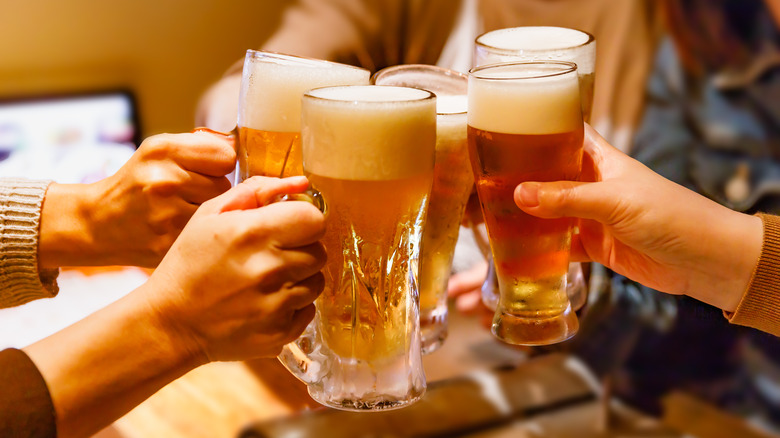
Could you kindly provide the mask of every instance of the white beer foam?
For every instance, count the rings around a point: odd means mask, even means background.
[[[578,79],[576,71],[561,74],[538,77],[550,69],[530,67],[521,64],[479,71],[470,75],[469,82],[468,111],[468,125],[478,129],[498,133],[534,135],[562,133],[582,129],[582,117],[580,104]],[[524,79],[517,79],[518,75]]]
[[[569,48],[586,43],[589,37],[586,33],[573,29],[558,27],[530,26],[528,27],[521,27],[501,29],[486,33],[478,39],[480,43],[493,47],[510,50],[552,50]]]
[[[466,113],[468,106],[468,100],[467,95],[441,95],[437,94],[437,114],[449,114]]]
[[[302,117],[303,163],[305,172],[332,178],[355,180],[384,180],[397,179],[432,171],[436,136],[436,101],[429,92],[412,88],[384,86],[354,86],[323,88],[310,91],[305,98]]]
[[[346,65],[315,60],[297,59],[289,57],[280,62],[253,60],[247,59],[244,66],[244,77],[242,81],[238,119],[240,126],[266,131],[281,132],[300,132],[301,100],[304,93],[310,89],[329,86],[348,85],[360,85],[369,84],[370,71]]]
[[[578,30],[560,27],[527,26],[521,27],[501,29],[489,32],[479,37],[477,42],[490,48],[477,46],[475,62],[477,66],[495,63],[518,61],[535,61],[552,60],[573,62],[578,65],[579,75],[593,74],[595,67],[595,40],[587,47],[582,46],[591,38],[588,34]]]
[[[451,113],[442,112],[442,106],[438,104],[444,97],[437,97],[437,143],[436,147],[437,151],[460,150],[467,141],[467,116],[466,112],[467,106],[466,96],[463,96],[462,102],[463,106],[462,111],[458,111]],[[455,107],[443,108],[448,109],[457,110],[461,108],[460,103]]]

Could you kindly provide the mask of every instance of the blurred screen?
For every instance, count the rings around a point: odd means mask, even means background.
[[[134,97],[128,92],[118,91],[101,93],[0,101],[0,177],[21,177],[35,179],[51,179],[61,183],[90,183],[115,173],[132,154],[140,140]]]

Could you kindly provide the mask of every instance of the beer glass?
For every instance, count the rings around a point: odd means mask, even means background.
[[[301,141],[300,136],[301,100],[304,92],[317,87],[360,84],[368,84],[370,74],[368,70],[347,65],[277,53],[248,50],[245,57],[239,100],[237,127],[238,133],[237,157],[238,167],[236,183],[255,175],[279,177],[302,175]]]
[[[566,284],[573,219],[569,218],[541,219],[526,214],[514,204],[513,193],[518,184],[527,181],[578,180],[581,169],[584,133],[576,63],[548,61],[541,62],[493,64],[472,69],[469,76],[468,105],[468,139],[470,156],[478,195],[487,230],[499,286],[499,298],[492,325],[492,332],[505,342],[523,345],[546,345],[566,340],[575,334],[578,328],[577,318],[571,307],[566,291]]]
[[[466,136],[467,76],[451,70],[429,65],[400,65],[386,68],[374,74],[371,82],[380,85],[408,86],[424,89],[435,93],[437,97],[437,134],[433,182],[429,202],[426,224],[423,230],[419,276],[420,318],[423,355],[439,349],[447,335],[447,284],[451,271],[455,247],[466,204],[473,185],[473,176],[469,162]]]
[[[302,111],[303,169],[324,205],[326,232],[322,241],[329,257],[324,271],[326,285],[316,303],[316,316],[299,339],[285,348],[279,358],[293,373],[307,384],[310,395],[324,405],[340,409],[359,411],[400,408],[417,400],[423,395],[426,385],[421,360],[417,279],[421,235],[433,175],[436,128],[436,99],[431,92],[412,88],[375,86],[347,86],[314,89],[304,95]]]
[[[552,60],[573,62],[577,65],[584,122],[589,122],[593,104],[595,73],[596,39],[588,33],[578,30],[559,27],[528,26],[522,27],[499,29],[480,35],[475,42],[474,66],[479,66],[489,64],[507,62]],[[587,290],[580,262],[570,264],[567,290],[573,309],[578,311],[587,301]],[[488,277],[482,288],[483,304],[494,310],[498,301],[498,293],[495,275],[495,269],[491,262]]]

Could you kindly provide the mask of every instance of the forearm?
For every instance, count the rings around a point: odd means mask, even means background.
[[[38,254],[38,260],[40,268],[53,268],[65,266],[86,266],[95,264],[96,252],[92,230],[93,215],[98,211],[96,206],[100,203],[92,185],[80,184],[62,184],[52,183],[49,187],[42,206],[41,215]]]
[[[196,359],[174,340],[159,322],[152,317],[143,291],[139,289],[113,304],[56,334],[26,348],[25,351],[37,366],[48,385],[56,412],[58,437],[89,436],[117,419],[165,385],[199,365]]]
[[[691,240],[701,257],[691,257],[691,267],[690,288],[687,295],[715,306],[727,312],[733,312],[747,289],[761,252],[763,228],[760,218],[730,210],[717,204],[718,212],[705,215],[706,221],[695,227],[702,236]]]

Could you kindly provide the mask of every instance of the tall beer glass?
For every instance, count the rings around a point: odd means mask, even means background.
[[[481,207],[484,216],[499,285],[500,294],[491,330],[499,338],[509,343],[524,345],[544,345],[562,341],[574,335],[578,328],[577,318],[570,305],[566,292],[566,282],[573,219],[540,219],[524,213],[514,204],[513,193],[518,184],[527,181],[577,180],[581,170],[584,133],[576,65],[571,62],[542,62],[495,64],[472,69],[469,76],[468,138],[470,155]]]
[[[256,175],[279,177],[302,175],[301,141],[300,136],[301,102],[303,93],[314,88],[327,86],[368,84],[370,74],[368,70],[343,64],[276,53],[248,50],[245,57],[239,100],[238,119],[238,163],[237,182]]]
[[[329,257],[324,271],[326,286],[316,303],[316,317],[299,339],[286,347],[280,358],[294,374],[306,382],[311,396],[320,403],[336,408],[356,411],[399,408],[419,400],[426,386],[421,360],[417,279],[421,235],[433,175],[436,120],[436,99],[431,92],[412,88],[369,86],[315,88],[304,95],[302,116],[303,168],[314,190],[318,191],[324,204],[326,231],[323,242]]]
[[[410,86],[434,92],[437,97],[437,134],[434,177],[430,197],[426,224],[423,231],[419,276],[420,318],[423,355],[439,349],[447,335],[447,285],[451,270],[455,247],[466,203],[473,185],[473,176],[469,162],[466,136],[467,76],[451,70],[429,65],[403,65],[385,68],[372,76],[372,82],[378,85]]]
[[[481,35],[475,40],[475,50],[474,65],[478,66],[496,63],[526,61],[544,61],[549,60],[573,62],[577,64],[583,115],[584,121],[589,122],[593,104],[596,54],[596,39],[588,33],[578,30],[558,27],[528,26],[495,30]],[[570,263],[567,290],[573,309],[578,311],[587,301],[587,291],[580,263]],[[483,302],[490,308],[495,309],[498,299],[494,266],[490,266],[488,279],[482,289]]]

